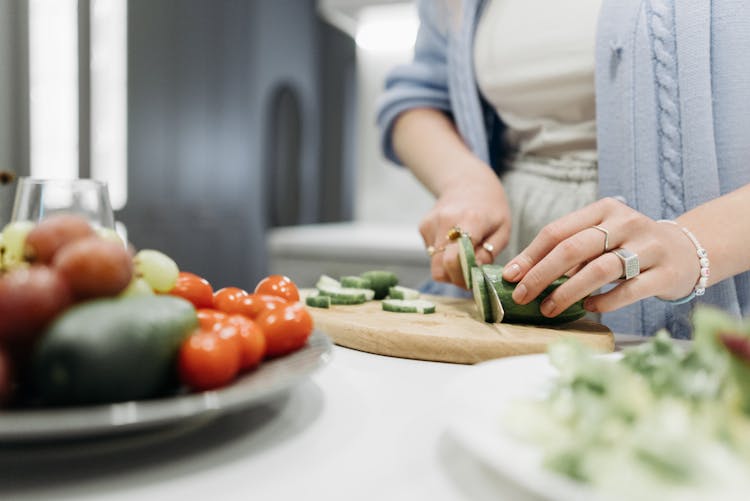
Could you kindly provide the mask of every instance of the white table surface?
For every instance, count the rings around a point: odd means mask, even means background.
[[[252,500],[468,500],[511,499],[519,501],[534,499],[514,490],[513,484],[497,477],[447,436],[441,415],[446,389],[459,376],[472,369],[468,366],[382,357],[335,346],[332,362],[276,402],[220,418],[188,431],[180,430],[82,446],[47,448],[0,449],[0,499],[205,500],[243,499]]]

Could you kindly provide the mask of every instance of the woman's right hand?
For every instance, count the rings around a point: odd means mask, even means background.
[[[503,186],[491,168],[485,165],[484,169],[469,169],[463,174],[455,177],[453,181],[442,190],[434,206],[421,221],[419,228],[426,247],[432,246],[436,250],[431,259],[431,268],[432,278],[437,281],[448,282],[466,288],[459,260],[457,242],[449,240],[448,235],[452,228],[456,227],[469,234],[473,243],[478,264],[485,264],[493,262],[495,258],[508,243],[511,227],[510,209]]]

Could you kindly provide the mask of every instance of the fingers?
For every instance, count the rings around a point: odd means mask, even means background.
[[[513,300],[520,304],[526,304],[535,298],[553,281],[578,265],[593,260],[603,253],[602,233],[592,228],[587,228],[562,241],[557,245],[524,275],[522,279],[513,292]],[[610,264],[608,272],[601,275],[610,275],[614,272],[614,278],[620,275],[617,271],[619,261],[616,257],[613,262],[610,258],[605,261]],[[590,267],[594,270],[598,270],[603,264],[598,263],[592,266],[590,262],[584,269]],[[580,270],[575,276],[579,276],[584,270]],[[597,288],[604,283],[597,284]]]
[[[594,312],[610,312],[638,301],[645,298],[653,295],[653,291],[659,288],[663,279],[658,272],[645,272],[632,279],[623,282],[619,285],[608,292],[590,297],[584,300],[584,307],[587,311]]]
[[[544,257],[548,254],[559,244],[582,230],[601,223],[608,215],[625,207],[622,203],[611,198],[605,198],[571,213],[544,227],[528,247],[508,263],[503,276],[506,280],[515,281],[519,280]],[[597,230],[592,230],[599,234],[600,240],[603,244],[603,235]],[[609,246],[612,248],[612,241]]]
[[[622,275],[622,265],[618,257],[610,253],[606,253],[588,263],[564,283],[555,289],[542,303],[540,307],[542,314],[548,317],[553,317],[559,314],[580,299],[596,291],[604,285],[616,280]]]
[[[478,264],[492,264],[499,253],[508,245],[510,232],[510,228],[503,226],[480,242],[476,242],[475,253]]]

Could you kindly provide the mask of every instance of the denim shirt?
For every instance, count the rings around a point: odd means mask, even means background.
[[[696,206],[750,183],[750,1],[738,0],[603,0],[597,28],[595,60],[596,73],[597,137],[600,196],[619,196],[634,208],[654,219],[673,219]],[[394,68],[387,78],[377,115],[384,155],[398,163],[391,141],[392,124],[401,112],[418,106],[439,109],[451,116],[468,148],[497,171],[501,170],[503,126],[494,111],[481,99],[473,68],[473,39],[485,0],[444,1],[424,0],[419,2],[420,27],[412,63]],[[690,337],[689,314],[697,302],[714,304],[737,316],[750,314],[750,273],[743,273],[708,288],[704,296],[686,305],[674,306],[652,297],[603,316],[603,322],[616,332],[650,335],[665,326],[677,337]]]

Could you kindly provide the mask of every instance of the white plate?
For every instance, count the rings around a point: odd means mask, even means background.
[[[540,450],[509,435],[503,428],[502,417],[509,404],[519,399],[542,397],[557,373],[548,360],[548,356],[544,354],[504,358],[478,364],[449,388],[447,401],[448,415],[447,425],[449,434],[470,453],[474,455],[500,475],[504,481],[514,483],[534,496],[555,501],[588,501],[600,499],[591,489],[543,468],[541,462],[542,456]]]
[[[153,428],[186,424],[190,422],[204,422],[210,418],[243,408],[268,402],[294,386],[331,359],[332,344],[328,337],[320,331],[315,330],[303,348],[289,355],[262,363],[258,369],[240,378],[231,385],[218,390],[149,400],[135,401],[114,404],[50,409],[16,410],[8,409],[0,411],[0,444],[57,440],[66,440],[135,432]]]

